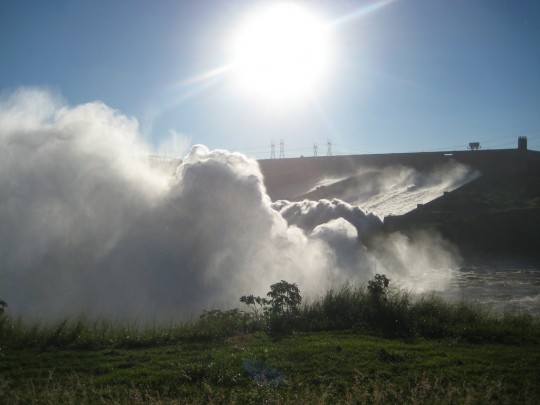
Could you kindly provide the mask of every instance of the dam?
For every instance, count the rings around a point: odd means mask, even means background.
[[[356,172],[358,169],[366,167],[377,169],[393,166],[405,166],[421,171],[427,171],[450,162],[458,162],[482,173],[514,173],[533,172],[537,173],[540,169],[540,152],[527,150],[526,139],[524,143],[521,136],[518,141],[518,148],[514,149],[449,151],[354,155],[299,157],[295,158],[267,159],[258,160],[260,167],[265,179],[265,183],[268,193],[273,200],[282,198],[287,199],[295,198],[293,190],[285,194],[280,192],[284,184],[302,183],[318,177],[325,177],[340,176]]]
[[[454,151],[309,157],[258,160],[268,194],[273,201],[283,199],[293,201],[339,198],[364,210],[374,212],[383,218],[386,231],[412,231],[422,228],[435,229],[457,246],[465,256],[500,253],[504,254],[539,255],[537,246],[540,236],[540,152],[527,149],[526,138],[519,137],[517,149],[485,150],[477,149]],[[456,167],[467,168],[467,172],[455,171]],[[461,177],[456,180],[457,172]]]

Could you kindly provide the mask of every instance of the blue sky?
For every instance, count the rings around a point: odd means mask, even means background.
[[[246,14],[269,2],[249,0],[211,1],[119,1],[48,1],[0,0],[0,91],[9,92],[20,86],[43,86],[61,95],[71,105],[99,100],[124,114],[136,117],[140,124],[141,137],[155,147],[173,132],[182,134],[194,144],[239,151],[256,158],[270,158],[270,142],[284,140],[286,157],[312,155],[314,141],[319,145],[319,155],[326,154],[326,140],[331,140],[333,154],[376,153],[465,149],[469,141],[480,141],[483,148],[515,148],[518,136],[527,135],[530,149],[540,150],[540,2],[532,0],[475,0],[315,1],[297,2],[332,25],[332,68],[313,98],[279,108],[271,107],[263,101],[241,94],[227,73],[206,77],[200,75],[229,64],[231,57],[228,45]]]

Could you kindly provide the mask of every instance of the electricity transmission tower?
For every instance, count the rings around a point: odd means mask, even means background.
[[[327,143],[328,148],[327,151],[327,156],[332,156],[331,144],[332,144],[330,140],[328,140]]]
[[[317,150],[318,150],[318,146],[316,142],[313,145],[313,150],[314,156],[317,156],[318,155]]]
[[[271,154],[270,159],[274,159],[276,158],[275,153],[275,141],[272,140],[271,143]]]
[[[285,158],[284,143],[283,139],[281,139],[280,142],[280,151],[279,158]]]

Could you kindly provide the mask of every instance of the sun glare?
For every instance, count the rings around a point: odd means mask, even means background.
[[[328,61],[327,39],[326,30],[322,22],[315,16],[295,4],[282,3],[264,10],[252,16],[238,32],[233,41],[233,63],[235,75],[243,88],[249,92],[254,93],[269,101],[284,102],[306,97],[313,93],[327,69]]]

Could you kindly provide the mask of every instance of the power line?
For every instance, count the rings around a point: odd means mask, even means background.
[[[429,152],[459,150],[465,150],[467,145],[465,141],[459,144],[442,146],[436,146],[420,150],[394,150],[390,151],[380,150],[370,150],[356,146],[344,146],[340,147],[328,139],[327,142],[327,156],[355,154],[369,154],[392,153],[425,152]],[[540,138],[540,128],[524,131],[517,131],[513,134],[489,139],[482,139],[482,137],[475,137],[474,141],[478,141],[486,149],[502,149],[511,148],[518,145],[515,143],[517,137],[527,135],[529,140],[535,140]],[[314,156],[318,156],[318,143],[314,141],[311,148],[298,146],[288,148],[289,154],[293,151],[293,154],[302,153],[302,156],[307,155],[311,151]],[[276,159],[276,141],[270,141],[270,159]],[[262,148],[268,150],[268,146],[264,147],[256,147],[234,150],[239,150],[253,151],[253,155],[257,155],[261,156],[263,152],[256,152],[254,151]],[[279,158],[285,158],[285,144],[284,139],[280,139],[280,145]],[[338,146],[339,151],[333,150],[332,146]]]

